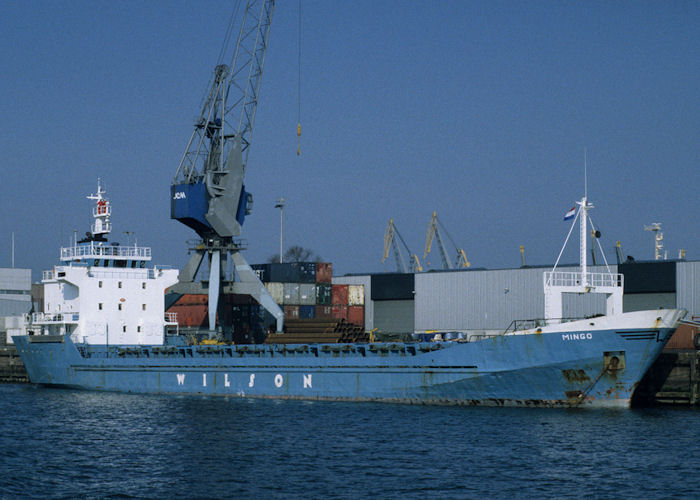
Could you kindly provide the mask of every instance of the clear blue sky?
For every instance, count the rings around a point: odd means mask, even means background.
[[[519,245],[524,244],[529,264],[553,264],[569,227],[561,217],[582,194],[584,153],[587,148],[588,192],[610,261],[616,239],[637,260],[653,256],[652,234],[644,231],[644,224],[662,222],[669,257],[686,248],[688,259],[700,259],[697,217],[700,177],[700,2],[668,2],[332,1],[302,0],[302,156],[296,156],[298,2],[280,0],[275,9],[246,182],[256,201],[243,233],[250,245],[245,257],[252,263],[263,262],[279,247],[279,214],[274,199],[287,198],[285,241],[307,247],[334,264],[336,273],[394,271],[393,257],[382,266],[383,233],[391,217],[414,252],[422,256],[428,222],[434,209],[475,267],[519,267]],[[10,266],[11,232],[16,235],[16,266],[33,268],[35,279],[58,260],[58,248],[89,229],[90,194],[100,176],[113,203],[114,238],[125,243],[125,231],[134,231],[140,244],[152,246],[155,262],[180,267],[187,261],[186,242],[196,234],[169,217],[169,189],[219,52],[233,2],[41,1],[4,1],[0,2],[0,143],[2,153],[0,215],[0,266]],[[577,261],[576,247],[566,252],[564,261]],[[440,263],[434,248],[433,265]]]

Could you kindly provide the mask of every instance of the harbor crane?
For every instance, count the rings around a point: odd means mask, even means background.
[[[398,231],[394,224],[393,219],[390,219],[384,237],[384,248],[383,257],[381,262],[384,263],[388,257],[390,250],[393,250],[398,272],[403,273],[410,273],[420,272],[423,270],[417,255],[412,253],[404,240]],[[410,260],[410,265],[407,266],[397,240],[402,244],[408,255]]]
[[[210,337],[215,334],[219,297],[222,292],[250,295],[276,318],[278,331],[282,331],[283,313],[241,255],[246,246],[240,238],[245,216],[250,214],[253,198],[244,185],[244,178],[251,142],[275,0],[248,0],[240,17],[238,3],[227,32],[224,43],[199,115],[194,124],[194,129],[171,184],[171,217],[192,228],[201,239],[191,249],[193,255],[180,273],[179,282],[172,290],[177,293],[208,293]],[[205,256],[208,256],[209,279],[207,283],[194,281]],[[234,32],[239,19],[240,25],[230,64],[224,64],[230,38]],[[227,263],[230,256],[235,272],[231,281],[225,283]]]
[[[447,231],[442,223],[438,218],[434,211],[427,230],[425,249],[423,260],[426,259],[431,250],[434,239],[437,240],[439,250],[442,262],[442,269],[460,269],[470,267],[470,263],[467,258],[465,252],[462,248],[458,247]],[[458,252],[455,260],[454,265],[451,264],[447,250],[442,237],[443,231]]]

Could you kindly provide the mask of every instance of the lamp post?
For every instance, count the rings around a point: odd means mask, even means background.
[[[283,218],[284,206],[286,202],[285,198],[282,197],[276,200],[275,208],[280,208],[280,243],[279,262],[282,263],[283,261]]]

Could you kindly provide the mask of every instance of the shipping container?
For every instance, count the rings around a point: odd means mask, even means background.
[[[244,305],[250,305],[256,302],[250,295],[242,294],[234,294],[228,293],[222,295],[220,301],[221,303],[226,304],[237,305],[235,304]],[[204,295],[205,299],[208,299],[208,295]]]
[[[270,264],[254,264],[250,267],[256,274],[259,279],[264,283],[272,281],[270,277]]]
[[[176,304],[168,310],[168,312],[177,314],[176,318],[179,326],[186,327],[208,327],[208,306],[205,304],[192,304],[188,305],[184,304]]]
[[[364,326],[364,306],[353,305],[355,306],[348,306],[347,321],[359,326]]]
[[[285,319],[299,319],[299,306],[297,305],[286,305],[282,308],[284,309],[284,313]]]
[[[695,344],[696,338],[698,334],[698,326],[687,324],[680,324],[665,347],[666,350],[696,350]]]
[[[313,305],[300,305],[299,308],[299,319],[314,319],[315,317],[315,306]]]
[[[315,305],[316,301],[316,285],[307,283],[299,283],[299,305]]]
[[[270,281],[273,281],[287,283],[292,283],[300,281],[296,267],[289,263],[273,263],[269,265],[269,275]]]
[[[334,318],[332,314],[333,310],[332,306],[328,305],[317,305],[315,308],[315,318],[320,319],[329,319]]]
[[[332,284],[332,305],[348,305],[348,285],[339,284],[341,285]]]
[[[316,263],[316,276],[315,281],[318,283],[326,283],[330,284],[332,280],[332,263],[322,263],[318,262],[320,263]]]
[[[335,304],[331,306],[332,308],[332,318],[338,320],[342,319],[347,321],[348,317],[348,305]]]
[[[332,305],[332,285],[325,283],[320,283],[316,285],[316,305]]]
[[[348,305],[353,306],[357,306],[364,305],[364,285],[348,285]]]
[[[301,283],[316,283],[316,263],[310,262],[299,262],[297,263],[292,263],[297,267],[298,271],[297,272],[299,277],[298,281]]]
[[[235,305],[230,307],[229,311],[233,320],[244,320],[242,319],[248,320],[250,316],[250,306],[246,305]]]
[[[284,284],[279,282],[269,282],[265,284],[268,291],[271,295],[274,301],[278,304],[284,304]]]
[[[283,285],[284,295],[283,300],[283,304],[288,305],[299,305],[299,283],[284,283]]]
[[[278,263],[256,264],[250,266],[258,276],[260,280],[265,283],[270,282],[293,283],[316,283],[316,263],[310,262],[289,262],[285,263]]]
[[[208,298],[207,294],[182,294],[179,298],[172,306],[203,305],[208,305]]]
[[[208,327],[208,297],[204,294],[183,294],[168,308],[168,312],[177,314],[176,318],[179,326],[186,327]]]
[[[270,282],[299,282],[299,277],[296,267],[289,263],[267,263],[265,264],[254,264],[251,267],[258,276],[261,281],[265,283]]]

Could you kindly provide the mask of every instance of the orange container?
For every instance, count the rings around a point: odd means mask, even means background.
[[[322,263],[318,262],[320,263],[316,263],[316,274],[315,278],[317,283],[331,283],[332,279],[332,263]]]
[[[696,335],[698,334],[698,327],[693,325],[685,324],[681,324],[674,333],[664,349],[667,350],[695,350],[694,340]]]
[[[348,306],[348,313],[347,318],[348,322],[352,323],[359,326],[364,326],[364,306]]]

